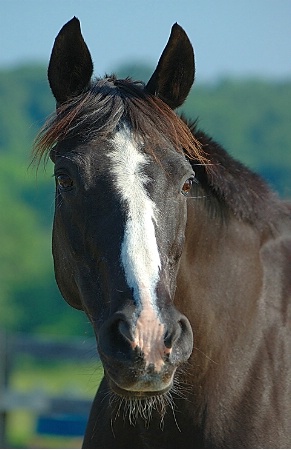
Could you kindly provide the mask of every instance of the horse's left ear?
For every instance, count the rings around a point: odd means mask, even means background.
[[[194,81],[195,68],[194,59],[194,51],[187,35],[180,25],[175,23],[172,28],[168,42],[160,58],[155,71],[146,86],[146,90],[150,93],[159,97],[173,109],[181,105],[185,100],[189,92]]]
[[[58,104],[60,104],[81,93],[89,84],[93,71],[93,64],[89,50],[81,34],[80,23],[78,19],[74,18],[64,25],[57,36],[55,41],[50,59],[48,70],[48,77],[50,86]]]

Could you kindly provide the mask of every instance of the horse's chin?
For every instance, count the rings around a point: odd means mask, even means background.
[[[154,417],[160,421],[160,425],[162,428],[164,417],[169,406],[173,411],[173,400],[170,391],[172,387],[172,383],[162,389],[152,391],[148,390],[133,390],[125,389],[119,386],[110,379],[109,384],[111,392],[110,403],[114,413],[116,415],[122,414],[124,419],[127,419],[131,425],[135,426],[138,421],[142,421],[147,429]]]
[[[137,383],[137,385],[126,388],[122,387],[117,384],[111,379],[109,379],[109,385],[112,391],[119,396],[124,398],[131,399],[144,399],[161,396],[161,395],[165,394],[170,391],[173,385],[173,381],[172,380],[166,385],[160,387],[156,387],[153,389],[142,387]]]

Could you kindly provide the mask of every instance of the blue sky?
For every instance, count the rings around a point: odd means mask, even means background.
[[[178,22],[186,31],[195,49],[196,63],[196,79],[202,81],[213,80],[223,76],[263,76],[269,78],[283,79],[291,77],[291,0],[0,0],[0,68],[13,66],[23,63],[35,61],[47,63],[49,58],[54,39],[62,25],[75,15],[80,19],[83,34],[92,54],[96,76],[102,76],[122,64],[132,60],[144,62],[155,65],[168,38],[172,24]]]

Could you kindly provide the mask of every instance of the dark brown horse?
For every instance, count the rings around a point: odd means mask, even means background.
[[[95,332],[98,350],[104,367],[104,377],[93,404],[84,440],[84,447],[100,448],[291,447],[291,206],[277,198],[261,178],[230,157],[223,148],[202,132],[176,115],[174,110],[184,102],[194,80],[194,64],[193,49],[183,29],[175,24],[155,71],[147,84],[109,77],[92,81],[92,63],[90,54],[81,34],[79,22],[75,17],[63,27],[55,41],[48,70],[49,82],[57,103],[56,113],[39,136],[37,144],[37,157],[49,154],[55,164],[56,202],[53,232],[53,251],[56,281],[65,300],[88,315]]]

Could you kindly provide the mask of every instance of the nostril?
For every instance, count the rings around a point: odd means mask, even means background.
[[[179,342],[179,346],[180,345],[186,340],[190,342],[188,343],[191,343],[193,339],[191,327],[188,320],[185,316],[180,316],[178,321],[173,324],[169,327],[168,328],[164,336],[164,343],[167,349],[172,349],[175,344],[175,343]]]
[[[123,320],[119,320],[117,326],[117,328],[120,334],[127,342],[131,343],[133,342],[133,338],[131,330],[131,328],[128,322]]]
[[[164,338],[164,342],[165,346],[169,349],[171,349],[179,337],[181,333],[181,328],[178,321],[169,332],[169,330],[166,331]]]
[[[189,325],[188,318],[187,320],[184,316],[184,318],[181,318],[178,323],[179,325],[181,334],[184,333],[186,333],[188,329]]]

